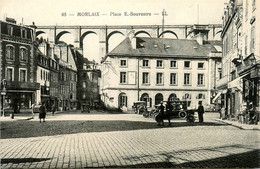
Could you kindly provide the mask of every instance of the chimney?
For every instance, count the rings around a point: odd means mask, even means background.
[[[209,30],[208,25],[194,25],[192,30],[192,34],[191,34],[194,40],[195,38],[199,44],[202,45],[203,45],[203,41],[205,40],[206,42],[208,39],[208,34]]]
[[[131,44],[133,49],[136,49],[136,44],[137,46],[136,39],[136,38],[134,34],[135,32],[136,31],[132,30],[128,33],[129,40],[130,38]]]
[[[195,37],[196,41],[200,44],[198,45],[203,45],[203,34],[199,32],[200,33],[196,35]]]

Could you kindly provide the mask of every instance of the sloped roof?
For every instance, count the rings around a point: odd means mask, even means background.
[[[152,38],[140,37],[136,37],[136,41],[137,47],[136,49],[133,49],[129,37],[125,39],[119,44],[119,45],[110,52],[108,53],[106,57],[109,56],[133,56],[158,57],[175,57],[173,56],[182,57],[208,57],[209,53],[216,53],[218,52],[214,46],[215,45],[221,46],[222,48],[222,42],[220,41],[204,41],[206,42],[202,45],[198,45],[200,44],[195,40],[181,39],[172,39]]]

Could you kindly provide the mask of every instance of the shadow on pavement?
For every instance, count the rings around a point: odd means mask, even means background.
[[[161,162],[149,163],[143,163],[134,165],[118,166],[105,166],[105,168],[259,168],[260,166],[259,162],[260,158],[260,150],[256,150],[237,145],[230,146],[220,147],[209,148],[205,148],[190,150],[179,151],[167,152],[156,154],[159,155],[163,155],[165,160],[165,161]],[[204,160],[200,160],[194,161],[194,159],[198,159],[200,153],[208,153],[208,159]],[[220,157],[209,159],[212,153],[222,153],[224,156]],[[149,155],[148,156],[130,157],[126,158],[138,158],[138,161],[143,158],[153,158]],[[243,150],[243,153],[237,153],[231,154],[226,151],[232,149],[235,152]],[[181,164],[173,162],[174,161],[182,161]]]
[[[1,164],[5,164],[10,163],[16,164],[30,162],[38,162],[50,160],[52,158],[8,158],[4,159],[1,159]]]
[[[177,122],[173,122],[170,127],[166,126],[157,126],[157,122],[123,121],[77,121],[73,120],[69,121],[48,121],[40,123],[37,121],[31,121],[26,120],[22,121],[5,121],[1,122],[1,139],[14,138],[25,138],[30,137],[49,136],[65,134],[85,133],[94,132],[122,131],[134,130],[147,129],[172,128],[180,127],[201,126],[223,126],[227,124],[213,123],[208,122],[204,123],[197,123]],[[166,122],[165,125],[169,125]]]

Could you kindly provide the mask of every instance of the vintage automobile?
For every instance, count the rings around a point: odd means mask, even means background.
[[[145,101],[137,101],[135,102],[134,102],[132,107],[136,115],[137,114],[142,114],[146,111],[147,111],[146,105],[147,106]]]
[[[169,111],[169,115],[171,119],[175,118],[179,118],[186,119],[187,122],[193,122],[195,121],[195,117],[194,115],[197,110],[195,109],[188,109],[188,101],[174,100],[173,101],[169,101],[169,102],[172,107],[172,109],[170,110],[166,110],[166,107],[167,101],[163,101],[163,104],[165,108],[164,111],[164,116],[161,115],[159,106],[155,106],[157,107],[157,111],[158,113],[154,116],[156,121],[158,122],[162,121],[164,119],[168,119],[167,112],[168,111]],[[163,119],[162,118],[163,116]]]

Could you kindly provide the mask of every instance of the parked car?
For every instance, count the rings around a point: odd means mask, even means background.
[[[194,122],[195,120],[195,119],[194,115],[197,110],[195,109],[188,109],[188,101],[175,100],[173,101],[169,101],[172,107],[172,110],[169,112],[171,120],[173,118],[179,118],[186,119],[187,122]],[[157,122],[162,120],[162,117],[164,117],[164,119],[167,119],[169,117],[163,116],[159,113],[160,112],[159,107],[160,106],[156,106],[157,115],[155,115],[155,119]],[[166,107],[167,101],[162,102],[164,103],[165,110],[164,111],[166,115]]]
[[[147,106],[145,101],[137,101],[135,102],[134,102],[132,107],[135,113],[138,114],[142,114],[146,111],[147,111],[146,105]]]

